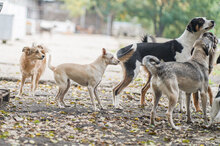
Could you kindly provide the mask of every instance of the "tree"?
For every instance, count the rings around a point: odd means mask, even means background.
[[[126,1],[124,0],[64,0],[65,4],[65,8],[69,10],[72,16],[81,16],[85,14],[86,10],[92,10],[89,8],[94,8],[97,13],[103,20],[107,21],[107,32],[106,30],[107,35],[111,35],[112,31],[112,25],[116,15],[119,15],[123,10],[124,9],[123,4]]]
[[[182,18],[180,17],[184,10],[184,8],[180,6],[184,4],[184,1],[182,0],[178,1],[174,0],[152,0],[144,1],[140,0],[132,1],[131,0],[127,2],[127,5],[129,9],[129,15],[135,16],[139,18],[140,22],[147,19],[148,21],[152,21],[153,25],[154,32],[158,37],[162,36],[165,29],[167,27],[172,24],[181,20],[182,19],[184,19],[184,17]],[[135,4],[135,8],[134,6]]]
[[[65,9],[69,10],[71,16],[75,17],[79,17],[80,15],[80,23],[83,28],[85,25],[85,18],[86,10],[87,10],[91,7],[92,3],[91,5],[91,0],[64,0],[65,5],[64,6]]]

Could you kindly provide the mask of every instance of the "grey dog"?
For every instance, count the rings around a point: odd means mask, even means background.
[[[156,112],[156,108],[159,100],[162,94],[165,94],[169,99],[169,105],[167,114],[168,120],[171,126],[176,130],[180,130],[181,128],[177,126],[173,123],[172,114],[176,104],[178,100],[178,96],[180,91],[181,90],[186,92],[187,120],[187,123],[191,122],[190,108],[190,98],[191,94],[199,91],[202,99],[202,104],[205,123],[207,123],[206,108],[207,100],[208,82],[209,68],[213,63],[213,59],[215,54],[217,41],[216,37],[212,33],[208,32],[209,33],[204,33],[202,37],[197,40],[194,45],[192,56],[187,62],[162,62],[157,58],[153,56],[147,56],[144,58],[143,63],[152,74],[152,79],[151,86],[153,90],[154,96],[154,104],[153,108],[151,112],[151,119],[150,123],[154,125],[154,120]]]

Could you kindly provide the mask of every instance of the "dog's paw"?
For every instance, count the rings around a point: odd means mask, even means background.
[[[171,127],[174,129],[180,131],[184,130],[184,128],[182,127],[174,126],[176,127]]]
[[[189,124],[190,124],[194,123],[191,118],[192,117],[188,118],[187,116],[187,120],[186,123]]]
[[[65,106],[61,105],[58,101],[57,106],[60,108],[65,108]]]
[[[67,105],[64,103],[61,104],[65,107],[72,107],[69,105]]]
[[[35,96],[35,92],[31,91],[30,93],[29,91],[29,96],[34,97]]]
[[[16,96],[16,97],[21,98],[22,96],[19,92]]]

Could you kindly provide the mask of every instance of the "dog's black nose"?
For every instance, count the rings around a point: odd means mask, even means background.
[[[213,20],[210,22],[213,24],[215,24],[215,21]]]
[[[42,59],[46,56],[42,55]]]

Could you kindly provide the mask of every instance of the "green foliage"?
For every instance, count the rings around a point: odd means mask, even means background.
[[[74,17],[77,17],[84,14],[86,12],[85,10],[90,8],[92,3],[91,0],[64,0],[65,4],[64,8],[70,11],[70,15]]]
[[[82,15],[85,11],[85,9],[91,11],[91,8],[95,8],[96,13],[105,20],[107,19],[107,16],[111,15],[115,19],[121,21],[135,21],[142,24],[142,25],[149,33],[153,33],[157,36],[162,36],[170,38],[174,38],[178,36],[182,33],[186,26],[189,21],[194,17],[206,17],[209,19],[215,19],[216,23],[220,23],[220,19],[216,19],[220,15],[220,11],[219,7],[220,5],[219,0],[207,0],[203,1],[199,0],[154,0],[144,0],[146,1],[140,0],[64,0],[66,8],[71,11],[72,16],[78,16]],[[217,25],[213,31],[216,33],[220,33],[220,27]]]

